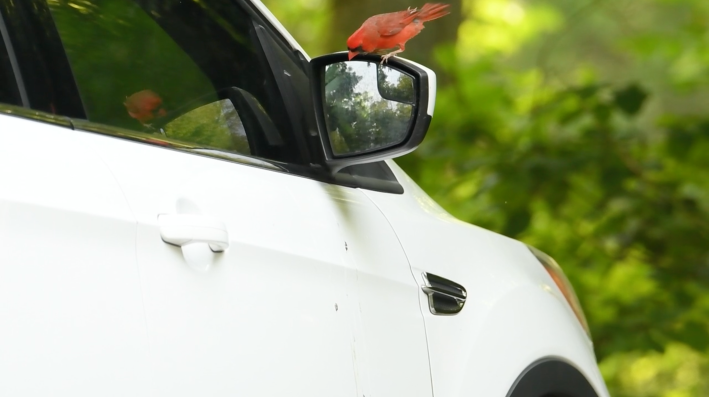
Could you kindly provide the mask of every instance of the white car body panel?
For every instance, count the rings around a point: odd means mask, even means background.
[[[348,247],[345,259],[350,264],[347,269],[356,269],[348,273],[348,292],[356,298],[357,306],[353,310],[355,317],[353,327],[359,384],[364,385],[357,395],[406,396],[432,396],[425,328],[417,298],[420,290],[411,272],[409,263],[396,235],[386,219],[375,205],[360,190],[326,185],[330,196],[327,201],[336,201],[339,207],[335,215]],[[311,207],[311,211],[317,211],[317,207]]]
[[[0,316],[3,320],[0,335],[0,396],[36,395],[143,395],[149,383],[148,347],[135,252],[135,221],[119,188],[108,169],[95,154],[87,149],[87,134],[30,120],[0,114],[0,209]]]

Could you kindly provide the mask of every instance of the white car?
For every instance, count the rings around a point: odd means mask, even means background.
[[[259,0],[0,0],[0,231],[0,396],[270,396],[347,397],[609,396],[597,365],[588,328],[571,286],[554,260],[526,244],[456,220],[436,204],[391,159],[413,150],[422,141],[434,111],[436,74],[422,66],[397,57],[381,65],[377,56],[359,56],[347,62],[347,51],[310,59]]]

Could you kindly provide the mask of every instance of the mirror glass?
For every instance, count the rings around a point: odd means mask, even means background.
[[[390,67],[376,62],[349,61],[326,65],[324,88],[325,115],[331,146],[335,156],[348,156],[382,149],[402,143],[408,136],[416,102],[413,77]]]

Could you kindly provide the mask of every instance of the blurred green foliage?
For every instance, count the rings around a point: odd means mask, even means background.
[[[433,54],[422,61],[438,73],[440,82],[434,118],[426,140],[416,152],[396,160],[433,198],[460,219],[527,242],[556,257],[575,286],[591,326],[600,367],[613,396],[709,396],[709,248],[709,117],[705,109],[709,96],[709,2],[698,0],[590,0],[465,0],[452,2],[461,13],[456,34],[417,51],[414,38],[401,56],[414,59],[421,54]],[[344,0],[264,1],[312,56],[345,49],[345,43],[333,43],[331,37],[347,37],[351,32],[340,29],[353,23],[333,19],[341,7],[369,7],[364,15],[397,10],[382,4]],[[421,37],[444,28],[442,21],[429,22]]]

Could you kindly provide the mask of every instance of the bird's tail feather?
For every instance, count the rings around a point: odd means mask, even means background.
[[[449,14],[450,12],[448,9],[450,5],[449,4],[435,3],[427,3],[418,11],[417,18],[424,22],[434,20],[442,17]]]

